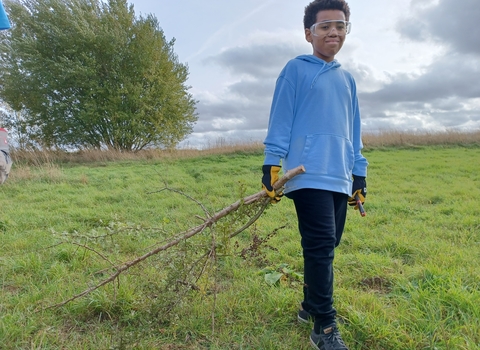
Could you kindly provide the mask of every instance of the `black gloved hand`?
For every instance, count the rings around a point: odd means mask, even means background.
[[[270,165],[263,165],[262,168],[263,173],[262,182],[262,187],[270,198],[272,199],[271,203],[277,203],[281,198],[282,194],[276,194],[273,188],[273,184],[279,179],[279,172],[282,168],[280,166]]]
[[[363,205],[364,204],[366,195],[367,195],[367,189],[366,178],[361,176],[357,176],[353,175],[353,177],[352,196],[348,198],[348,204],[351,206],[355,206],[354,210],[355,209],[358,209],[357,200],[355,197],[358,196],[358,197]]]

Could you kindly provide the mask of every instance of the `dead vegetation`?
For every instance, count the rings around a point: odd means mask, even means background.
[[[387,131],[376,133],[364,133],[363,140],[365,149],[372,149],[386,147],[396,147],[427,146],[457,146],[480,145],[480,129],[472,132],[447,131],[445,132],[420,132],[416,133],[412,132]]]
[[[248,154],[262,154],[264,146],[261,142],[237,143],[219,142],[204,149],[187,148],[171,150],[151,149],[134,152],[123,152],[112,150],[105,151],[99,150],[85,150],[74,152],[55,151],[25,150],[14,149],[11,153],[12,159],[17,165],[21,164],[37,166],[54,163],[98,163],[116,161],[170,159],[190,158],[215,155],[223,155],[243,153]],[[375,133],[364,133],[363,139],[365,150],[395,147],[399,148],[421,146],[461,146],[480,145],[480,130],[469,132],[448,131],[444,132],[415,132],[387,131]]]

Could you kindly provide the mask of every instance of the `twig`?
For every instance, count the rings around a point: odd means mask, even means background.
[[[87,245],[74,242],[70,243],[72,244],[90,251],[96,254],[101,257],[101,258],[109,263],[113,266],[115,266],[108,258],[99,252],[98,253],[95,249],[91,248],[88,246]]]
[[[271,201],[271,199],[269,198],[264,198],[259,210],[257,212],[247,223],[229,235],[229,239],[234,237],[245,230],[255,222],[262,214],[268,205]]]
[[[169,188],[167,184],[165,182],[165,186],[164,188],[157,191],[152,192],[148,192],[148,194],[156,193],[161,192],[165,190],[171,191],[182,195],[186,197],[194,202],[201,207],[205,214],[209,217],[210,215],[209,211],[208,211],[202,203],[198,201],[194,198],[180,191],[175,189]]]

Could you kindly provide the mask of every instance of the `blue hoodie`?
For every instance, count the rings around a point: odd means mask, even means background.
[[[273,98],[267,135],[265,141],[265,165],[282,165],[285,172],[302,164],[307,171],[286,182],[285,193],[304,188],[321,189],[352,195],[352,175],[366,177],[368,163],[361,153],[363,146],[361,138],[361,123],[355,82],[351,74],[341,68],[336,59],[328,63],[313,55],[301,55],[288,62],[278,77]]]

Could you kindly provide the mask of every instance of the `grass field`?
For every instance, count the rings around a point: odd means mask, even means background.
[[[297,324],[296,313],[301,296],[302,259],[293,204],[287,199],[269,207],[252,226],[231,240],[226,237],[245,223],[252,214],[249,208],[244,208],[201,233],[132,267],[113,282],[63,306],[49,308],[102,281],[114,272],[114,268],[172,240],[174,236],[201,223],[201,219],[260,189],[262,151],[247,149],[228,154],[212,153],[187,157],[147,157],[112,161],[100,158],[86,162],[55,162],[46,157],[15,163],[10,178],[0,189],[0,349],[308,349],[309,326]],[[375,148],[364,152],[370,163],[368,178],[367,216],[362,218],[357,211],[349,210],[344,238],[336,253],[335,305],[342,322],[340,326],[344,340],[352,350],[439,349],[480,349],[480,146],[411,146],[400,148]],[[205,255],[214,245],[216,254]]]

